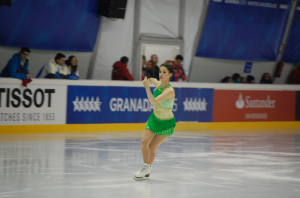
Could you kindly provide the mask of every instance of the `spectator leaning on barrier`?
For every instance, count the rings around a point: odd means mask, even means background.
[[[22,80],[26,79],[30,79],[30,76],[28,68],[29,64],[29,62],[27,58],[29,56],[30,50],[30,49],[26,47],[22,47],[19,53],[15,53],[11,59],[10,59],[5,67],[2,71],[0,75],[0,77],[8,77],[17,78]]]
[[[60,53],[56,54],[55,58],[51,58],[48,63],[44,66],[45,68],[45,78],[63,79],[68,79],[69,70],[67,66],[65,64],[65,55],[64,55]]]
[[[68,70],[68,79],[73,80],[78,80],[79,78],[79,71],[76,69],[78,68],[77,63],[77,58],[74,56],[70,56],[66,62],[66,64],[68,68],[69,72]]]
[[[235,83],[240,83],[241,78],[240,75],[241,74],[235,73],[234,73],[232,77],[232,82]]]
[[[248,75],[246,78],[247,83],[255,83],[255,79],[252,75]]]
[[[272,84],[273,82],[272,81],[269,73],[264,73],[262,76],[260,83],[261,84]]]
[[[172,65],[174,69],[174,73],[175,81],[179,82],[184,81],[186,80],[186,76],[184,71],[183,66],[181,63],[183,60],[183,56],[181,55],[177,55],[174,62],[172,62]]]
[[[299,62],[297,67],[292,73],[291,80],[291,84],[300,84],[300,62]]]
[[[155,65],[155,78],[159,81],[160,80],[159,77],[159,69],[160,71],[158,64],[158,56],[156,54],[152,54],[154,55],[151,55],[151,59]]]
[[[115,62],[113,66],[112,75],[112,80],[128,80],[133,81],[134,79],[130,73],[129,72],[127,68],[128,62],[128,57],[124,56],[120,59],[120,61]]]

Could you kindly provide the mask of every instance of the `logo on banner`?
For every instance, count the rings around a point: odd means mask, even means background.
[[[269,95],[267,96],[267,100],[260,100],[256,99],[254,100],[250,100],[250,96],[246,96],[245,98],[245,102],[244,103],[243,97],[241,93],[239,93],[239,97],[235,104],[238,109],[240,109],[244,108],[244,105],[247,108],[275,108],[275,106],[276,100],[271,100]],[[245,104],[246,102],[246,106]]]
[[[100,106],[102,102],[99,101],[99,97],[96,98],[96,100],[94,100],[94,96],[93,98],[92,96],[90,100],[87,96],[85,101],[83,96],[82,96],[80,101],[76,95],[76,99],[73,102],[74,107],[73,111],[90,111],[90,112],[92,111],[96,112],[97,111],[101,111],[101,110]]]
[[[201,98],[193,98],[195,99],[191,98],[186,98],[184,102],[183,101],[184,107],[184,111],[207,111],[207,107],[206,109],[208,103],[206,103],[206,99],[204,97],[201,101]]]

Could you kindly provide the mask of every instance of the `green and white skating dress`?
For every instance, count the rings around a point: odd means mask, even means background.
[[[150,130],[156,135],[167,135],[169,136],[173,134],[175,126],[176,126],[175,119],[174,115],[172,111],[174,102],[174,99],[170,100],[167,99],[159,103],[154,105],[154,109],[148,120],[147,124],[145,128]],[[160,84],[155,90],[153,94],[155,98],[161,94],[162,94],[165,89],[172,86],[168,85],[162,89]]]

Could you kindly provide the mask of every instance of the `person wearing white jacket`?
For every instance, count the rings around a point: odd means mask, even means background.
[[[49,78],[64,79],[68,79],[68,74],[70,73],[69,69],[65,63],[65,55],[59,53],[54,57],[56,58],[51,58],[47,64],[45,65],[44,72],[45,70],[44,74],[45,78]]]

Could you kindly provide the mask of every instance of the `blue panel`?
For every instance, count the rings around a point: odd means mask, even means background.
[[[293,20],[291,28],[289,34],[287,42],[283,53],[282,60],[285,62],[292,63],[296,63],[300,61],[300,18],[300,1],[298,0],[296,9]]]
[[[239,60],[262,61],[275,61],[279,50],[285,29],[290,9],[291,0],[259,0],[255,1],[239,0],[211,0],[209,7],[201,38],[197,49],[196,56],[202,57]]]
[[[146,123],[153,109],[149,102],[144,88],[140,87],[125,87],[81,86],[68,86],[67,101],[67,124],[84,123]],[[189,121],[212,122],[213,102],[214,89],[182,88],[174,88],[176,95],[174,107],[173,111],[176,121]]]
[[[100,18],[97,18],[96,12],[97,10],[98,0],[88,0],[84,1],[80,0],[70,0],[72,1],[56,0],[41,1],[33,0],[24,0],[22,1],[12,0],[12,7],[1,7],[0,14],[0,46],[6,46],[21,47],[25,46],[30,48],[54,50],[73,51],[93,51],[100,23]]]

